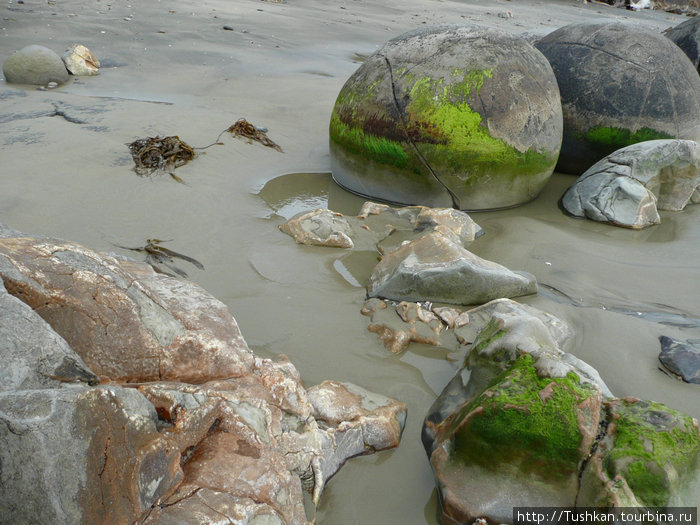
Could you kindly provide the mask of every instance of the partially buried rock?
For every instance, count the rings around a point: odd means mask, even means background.
[[[687,382],[692,383],[700,384],[700,348],[694,345],[689,342],[685,343],[666,336],[659,337],[662,349],[659,355],[659,360],[667,369]]]
[[[700,74],[700,16],[696,16],[676,26],[666,33],[666,36],[679,46],[688,57]]]
[[[567,190],[562,199],[562,206],[572,215],[634,229],[640,229],[659,223],[660,218],[657,210],[680,211],[689,203],[700,203],[700,146],[697,142],[684,140],[655,140],[632,145],[617,151],[597,163],[588,170]]]
[[[403,245],[384,256],[373,270],[368,287],[368,296],[408,301],[429,301],[468,305],[485,303],[498,297],[512,297],[536,293],[537,286],[534,276],[525,272],[516,273],[496,263],[482,259],[466,250],[452,230],[439,225],[435,230]]]
[[[67,70],[72,74],[76,76],[93,76],[99,74],[100,62],[91,51],[81,44],[72,44],[64,53],[61,58],[63,61]]]
[[[52,50],[40,45],[30,45],[17,51],[7,58],[3,65],[3,73],[7,82],[45,86],[50,82],[64,83],[70,78],[62,59]]]
[[[501,31],[475,25],[431,27],[406,33],[391,40],[367,59],[345,84],[339,94],[332,113],[329,130],[332,173],[337,183],[355,193],[389,202],[412,205],[417,204],[475,210],[509,207],[524,203],[536,197],[551,175],[559,152],[562,130],[562,116],[558,88],[550,66],[541,54],[525,40]]]
[[[316,210],[298,215],[280,226],[280,230],[294,238],[297,243],[304,244],[345,248],[353,248],[353,242],[350,236],[352,232],[351,226],[342,214],[325,209],[316,209]]]
[[[621,22],[596,21],[572,24],[561,28],[541,39],[536,45],[551,63],[560,88],[564,119],[563,143],[556,170],[579,175],[587,170],[591,165],[616,150],[635,143],[656,139],[678,139],[700,140],[700,76],[682,51],[667,38],[641,25]]]

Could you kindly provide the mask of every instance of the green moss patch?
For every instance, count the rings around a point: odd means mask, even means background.
[[[452,457],[466,464],[474,464],[490,469],[496,470],[505,463],[517,463],[523,472],[533,472],[543,478],[556,480],[566,478],[577,472],[582,455],[579,449],[583,437],[580,430],[577,416],[579,404],[595,394],[593,387],[580,383],[578,376],[571,372],[564,378],[542,378],[537,375],[532,356],[525,354],[518,358],[509,369],[497,377],[483,393],[461,410],[461,421],[456,421],[452,445]],[[466,416],[480,406],[481,411],[475,413],[467,420]]]
[[[623,476],[639,501],[645,505],[662,507],[668,504],[668,499],[674,484],[682,483],[685,475],[698,468],[700,461],[700,436],[692,422],[692,418],[658,403],[646,402],[629,403],[623,401],[620,405],[612,406],[613,413],[618,415],[614,437],[614,446],[604,459],[608,475],[612,478],[619,474]],[[663,467],[676,469],[677,475],[668,476]]]
[[[585,140],[595,145],[606,149],[611,152],[633,144],[645,141],[660,139],[672,139],[673,137],[669,134],[645,127],[633,132],[628,129],[613,127],[596,126],[590,129],[585,133],[578,134],[577,138]]]

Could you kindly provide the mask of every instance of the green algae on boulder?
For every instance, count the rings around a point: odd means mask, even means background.
[[[564,119],[563,142],[556,170],[579,175],[596,162],[616,150],[642,141],[675,138],[700,141],[700,79],[693,65],[679,48],[671,40],[640,25],[628,23],[603,21],[572,24],[558,29],[537,42],[536,47],[550,60],[560,88]]]
[[[608,424],[606,432],[581,477],[581,488],[577,506],[645,506],[650,507],[697,506],[700,502],[700,431],[696,420],[661,404],[630,398],[611,401],[606,404]]]
[[[592,384],[581,382],[573,371],[562,378],[540,377],[533,356],[524,354],[509,368],[497,377],[472,401],[465,404],[442,424],[437,436],[437,445],[430,458],[444,506],[442,514],[457,523],[468,523],[487,512],[490,518],[501,523],[510,522],[512,506],[573,506],[577,495],[579,470],[585,460],[598,428],[602,392]],[[503,494],[503,498],[493,496],[498,493]],[[504,497],[509,501],[499,505]]]
[[[509,207],[529,201],[539,193],[553,171],[561,144],[562,118],[558,89],[551,69],[543,56],[526,41],[499,31],[472,25],[468,26],[439,26],[407,33],[389,41],[354,73],[342,88],[332,113],[329,132],[333,177],[342,186],[358,194],[401,204],[419,204],[473,210]]]

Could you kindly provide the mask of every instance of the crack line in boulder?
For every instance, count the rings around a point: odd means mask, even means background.
[[[383,55],[386,64],[389,72],[390,77],[393,102],[402,124],[407,140],[413,147],[418,157],[435,180],[447,191],[451,198],[453,207],[459,210],[461,209],[460,201],[456,194],[440,179],[422,154],[418,147],[408,133],[408,129],[404,114],[401,110],[397,98],[392,66],[388,58]]]

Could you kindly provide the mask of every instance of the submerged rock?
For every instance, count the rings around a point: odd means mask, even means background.
[[[540,40],[536,45],[551,63],[561,92],[564,120],[564,135],[557,170],[580,175],[593,164],[614,151],[629,145],[647,140],[676,138],[700,141],[700,78],[695,69],[680,49],[667,38],[643,26],[629,23],[601,21],[571,24],[557,30]]]
[[[659,358],[660,362],[670,371],[681,378],[686,382],[700,384],[700,348],[689,343],[684,343],[666,336],[659,337],[662,349]]]
[[[342,186],[358,194],[390,202],[478,210],[514,206],[534,199],[551,175],[559,152],[562,129],[562,114],[557,84],[549,64],[533,46],[521,38],[493,29],[473,25],[432,27],[409,32],[392,39],[365,61],[343,86],[334,107],[329,128],[332,172],[335,180]]]
[[[316,209],[316,210],[298,215],[280,226],[280,230],[294,238],[297,243],[304,244],[345,248],[352,248],[354,244],[350,236],[352,232],[351,227],[347,220],[342,214],[325,209]]]
[[[29,45],[15,52],[6,59],[3,65],[3,73],[7,82],[45,86],[50,82],[61,84],[69,80],[69,76],[64,64],[59,56],[52,50],[40,45]]]
[[[79,44],[72,44],[64,53],[61,58],[64,63],[67,70],[72,74],[78,76],[93,76],[99,74],[100,62],[91,51],[84,46]]]
[[[654,140],[639,143],[620,149],[598,162],[579,177],[563,196],[562,205],[572,215],[634,229],[640,229],[660,223],[659,210],[680,211],[689,203],[700,203],[700,143],[686,140]]]
[[[493,262],[482,259],[466,250],[452,231],[439,225],[434,231],[405,244],[384,256],[371,273],[368,289],[368,296],[407,301],[426,301],[468,305],[485,303],[498,297],[512,297],[536,293],[536,280],[533,276],[524,272],[517,273]]]
[[[666,32],[666,36],[678,46],[688,57],[696,68],[700,75],[700,17],[696,16],[678,25]]]

